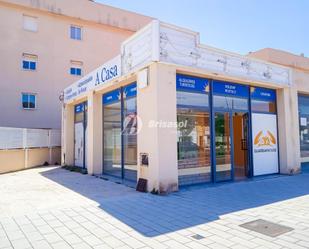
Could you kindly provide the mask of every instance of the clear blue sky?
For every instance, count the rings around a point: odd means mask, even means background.
[[[282,49],[296,54],[305,53],[305,56],[309,57],[309,0],[95,0],[98,2],[132,11],[157,18],[163,21],[191,29],[200,33],[202,43],[230,51],[246,54],[250,51],[255,51],[267,47]]]

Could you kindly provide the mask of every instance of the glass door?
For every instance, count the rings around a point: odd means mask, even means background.
[[[233,154],[234,178],[237,180],[241,180],[247,178],[250,174],[249,170],[248,149],[248,142],[249,144],[248,137],[249,130],[248,127],[248,113],[238,112],[234,112],[233,115]]]
[[[248,142],[248,133],[249,93],[249,87],[247,86],[228,82],[218,81],[213,81],[212,87],[213,99],[213,118],[214,126],[213,130],[214,134],[214,166],[215,170],[214,179],[216,182],[232,180],[235,178],[244,178],[248,176],[249,164],[247,148]]]
[[[109,175],[120,177],[122,176],[121,149],[121,100],[117,100],[111,103],[106,103],[103,110],[104,122],[104,162],[103,173]]]
[[[215,180],[216,182],[231,180],[232,178],[232,174],[233,170],[231,154],[232,150],[231,121],[231,116],[230,112],[215,112],[214,116],[215,118],[215,159],[216,163]]]
[[[248,126],[248,113],[238,112],[215,112],[215,149],[216,171],[215,180],[218,182],[222,181],[226,181],[234,179],[239,180],[244,179],[250,176],[249,158],[248,149],[248,135],[249,131]]]

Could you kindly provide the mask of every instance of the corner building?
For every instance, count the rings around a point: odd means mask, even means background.
[[[88,173],[135,184],[140,179],[146,179],[147,191],[157,191],[161,193],[176,191],[182,186],[200,183],[213,183],[239,180],[268,174],[295,174],[300,172],[300,161],[297,92],[293,82],[293,72],[291,68],[250,57],[227,52],[200,44],[198,33],[155,20],[122,43],[120,55],[109,61],[64,90],[62,164],[87,168]],[[107,78],[96,79],[106,71],[117,68],[117,73]]]

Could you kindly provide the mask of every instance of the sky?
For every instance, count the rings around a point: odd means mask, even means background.
[[[201,43],[234,52],[244,54],[264,48],[269,47],[283,50],[298,54],[304,53],[306,57],[309,57],[309,0],[96,0],[97,2],[147,15],[172,24],[191,29],[200,33]]]

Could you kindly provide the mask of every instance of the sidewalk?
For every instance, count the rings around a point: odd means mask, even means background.
[[[286,176],[235,183],[229,183],[216,186],[199,186],[186,188],[179,192],[165,196],[157,196],[149,194],[139,193],[133,189],[114,183],[90,176],[71,172],[55,167],[47,167],[28,170],[10,174],[0,175],[0,248],[140,248],[309,248],[309,173],[296,176]],[[292,231],[274,238],[243,228],[238,225],[258,219],[262,219],[286,226],[291,227]]]

